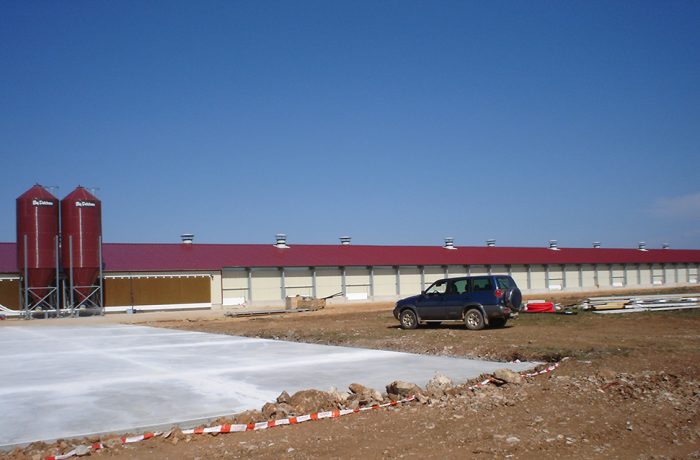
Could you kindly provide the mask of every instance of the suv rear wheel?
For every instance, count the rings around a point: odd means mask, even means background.
[[[399,316],[400,325],[402,329],[413,329],[417,328],[418,324],[417,318],[415,313],[411,309],[406,309],[401,312]]]
[[[478,330],[483,329],[484,325],[484,319],[482,314],[477,308],[472,308],[465,313],[464,319],[465,325],[468,329],[473,330]]]

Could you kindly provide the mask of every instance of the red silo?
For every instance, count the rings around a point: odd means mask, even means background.
[[[59,229],[59,220],[58,199],[54,196],[41,185],[36,184],[16,199],[17,221],[17,262],[18,270],[25,279],[24,286],[30,290],[31,296],[27,301],[33,304],[45,296],[49,292],[46,288],[54,284],[57,270],[57,243],[56,239]]]
[[[95,285],[100,269],[100,249],[102,228],[101,221],[101,202],[91,193],[79,185],[75,190],[65,197],[61,202],[62,263],[64,271],[68,276],[72,276],[72,285],[84,298],[75,299],[78,304],[93,291],[90,287]]]

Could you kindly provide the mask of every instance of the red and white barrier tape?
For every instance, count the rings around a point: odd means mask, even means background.
[[[320,412],[289,418],[246,424],[224,424],[211,427],[200,427],[192,429],[182,430],[182,434],[188,435],[199,434],[217,434],[263,430],[278,426],[299,424],[307,421],[341,417],[347,415],[389,407],[415,400],[417,396],[411,396],[404,399],[387,403],[352,409],[344,409]],[[91,451],[95,451],[106,448],[103,443],[98,442],[88,446],[87,445],[79,446],[64,454],[46,457],[45,460],[64,460],[79,454],[84,455]],[[121,444],[131,444],[163,435],[163,432],[148,432],[141,435],[120,438]],[[559,367],[559,361],[538,372],[521,374],[524,377],[532,377],[552,372]],[[493,376],[468,388],[470,390],[478,389],[494,381]]]
[[[185,430],[181,431],[184,434],[226,433],[234,432],[255,431],[285,425],[292,425],[312,420],[319,420],[329,418],[337,418],[345,415],[384,408],[415,400],[415,395],[410,397],[397,401],[353,409],[345,409],[312,413],[306,415],[262,422],[245,424],[227,424],[210,427]]]

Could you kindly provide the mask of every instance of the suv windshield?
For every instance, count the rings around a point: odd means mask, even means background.
[[[444,294],[446,292],[447,284],[446,280],[439,280],[429,287],[425,292],[428,295],[440,294]]]
[[[516,287],[515,282],[509,277],[498,277],[496,278],[497,284],[499,289],[507,290],[512,289]]]

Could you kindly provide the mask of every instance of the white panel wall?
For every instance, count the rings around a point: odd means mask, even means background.
[[[576,289],[580,288],[579,283],[579,269],[577,265],[566,265],[564,272],[564,277],[566,289]]]
[[[296,267],[284,268],[285,282],[285,297],[292,297],[297,295],[304,296],[313,296],[313,282],[311,269],[306,267],[300,268]]]
[[[244,299],[244,301],[251,300],[248,291],[248,275],[246,269],[224,269],[222,273],[221,286],[223,299],[222,303],[226,304],[226,299]]]
[[[647,264],[639,264],[639,272],[640,278],[639,285],[650,286],[652,285],[652,276],[650,266]]]
[[[548,279],[549,283],[547,288],[551,290],[562,290],[564,285],[564,274],[562,270],[562,266],[558,264],[554,265],[547,265],[548,275]]]
[[[665,280],[666,284],[671,285],[676,284],[675,269],[675,264],[664,264]]]
[[[594,266],[590,264],[582,264],[582,269],[583,289],[595,289],[597,286],[595,277],[595,273]]]
[[[370,292],[370,273],[368,268],[364,267],[346,267],[346,292],[350,294],[366,294],[369,298]]]
[[[340,268],[322,268],[316,268],[317,297],[321,298],[333,295],[342,292],[342,280]]]
[[[697,283],[700,279],[698,271],[698,265],[696,264],[689,264],[688,267],[688,282],[692,284]]]
[[[448,273],[449,277],[462,277],[467,276],[467,270],[465,266],[461,265],[451,265],[449,266],[448,267]]]
[[[375,296],[393,296],[397,295],[396,276],[396,270],[392,267],[374,267],[374,284],[375,282],[374,293]]]
[[[545,281],[545,271],[543,265],[531,265],[531,290],[546,290],[547,288]]]
[[[656,286],[664,284],[664,275],[663,268],[661,264],[654,264],[651,268],[651,275],[652,285]]]
[[[612,287],[624,287],[626,283],[625,282],[625,274],[623,265],[615,264],[610,268],[611,272],[612,280]]]
[[[211,286],[210,284],[211,302],[213,304],[222,304],[222,276],[221,272],[217,271],[218,272],[211,272]]]
[[[527,290],[527,268],[523,265],[513,265],[511,268],[513,278],[519,288],[523,291]]]
[[[254,269],[252,272],[252,279],[253,301],[261,301],[282,300],[281,291],[281,280],[280,271],[275,268],[270,269]]]
[[[413,266],[402,266],[399,268],[400,272],[400,296],[407,296],[419,294],[422,290],[421,285],[421,276],[419,267]]]
[[[625,266],[627,270],[627,286],[639,286],[638,273],[638,264],[626,264]]]
[[[661,267],[661,272],[663,273],[664,283],[665,284],[672,285],[675,283],[676,279],[676,275],[673,269],[673,264],[663,264]]]
[[[653,264],[628,264],[625,278],[625,265],[597,265],[597,279],[592,264],[581,265],[581,283],[577,264],[549,266],[549,282],[547,286],[544,265],[531,265],[530,291],[554,290],[556,285],[565,290],[583,290],[608,289],[612,287],[648,287],[674,284],[696,283],[700,280],[697,264]],[[257,302],[282,302],[282,281],[280,269],[274,268],[253,268],[251,276],[252,293],[248,291],[248,275],[246,269],[227,269],[212,273],[212,303],[226,304],[234,299]],[[423,266],[425,283],[421,287],[421,268],[416,266],[401,266],[400,271],[400,296],[416,295],[435,281],[445,276],[445,268],[441,266]],[[286,267],[285,272],[285,292],[287,296],[302,295],[313,296],[313,273],[311,268]],[[337,267],[322,267],[316,269],[316,297],[326,297],[342,291],[341,269]],[[372,293],[370,286],[371,280],[369,267],[349,267],[345,269],[346,294],[364,294],[368,299]],[[374,297],[397,297],[396,271],[394,267],[374,267]],[[448,277],[469,276],[487,275],[489,267],[482,265],[467,266],[456,265],[448,267]],[[523,265],[513,265],[510,269],[514,280],[523,291],[528,290],[527,268]],[[508,274],[508,265],[495,265],[491,267],[492,274]]]
[[[444,268],[441,266],[424,266],[424,272],[425,286],[422,288],[424,289],[431,285],[436,280],[444,278]]]
[[[611,270],[607,264],[597,264],[598,278],[598,283],[599,287],[607,289],[612,287],[611,278]]]

